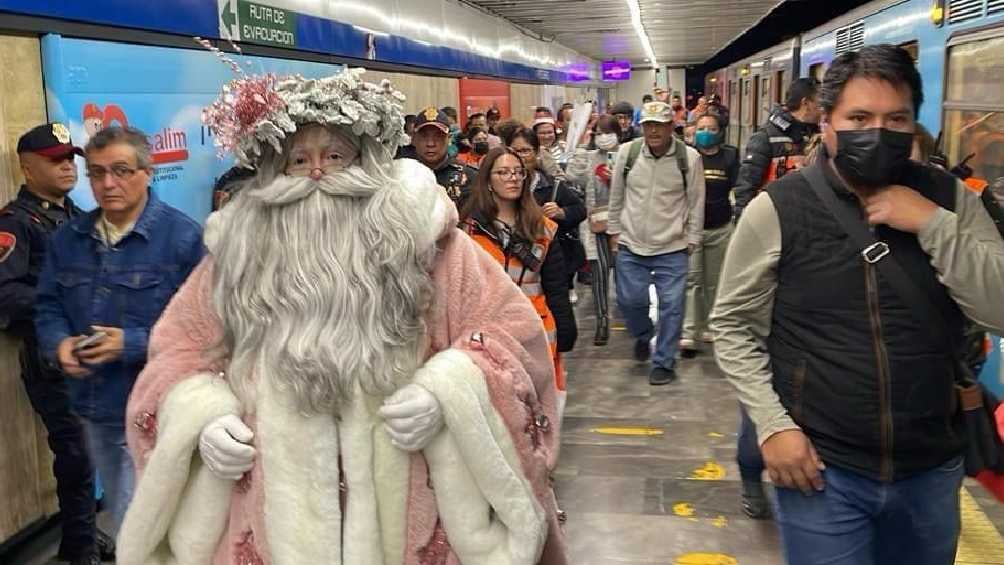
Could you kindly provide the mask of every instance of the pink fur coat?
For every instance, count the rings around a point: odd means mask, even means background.
[[[438,238],[439,251],[432,274],[435,288],[434,304],[427,316],[429,344],[426,362],[414,378],[440,400],[446,426],[423,452],[410,454],[392,447],[373,413],[380,399],[358,399],[337,419],[324,416],[307,417],[287,407],[277,390],[260,384],[253,406],[242,406],[225,382],[226,356],[218,349],[222,330],[211,303],[213,259],[209,255],[175,296],[151,334],[149,361],[134,387],[127,411],[128,443],[137,466],[137,489],[119,538],[118,562],[123,565],[244,565],[267,564],[315,565],[438,565],[463,563],[471,565],[564,565],[567,561],[549,476],[558,454],[558,428],[553,370],[542,324],[528,301],[495,261],[453,225],[455,214],[451,207]],[[207,423],[225,414],[237,414],[255,431],[256,466],[237,483],[217,478],[202,464],[198,449],[199,433]]]

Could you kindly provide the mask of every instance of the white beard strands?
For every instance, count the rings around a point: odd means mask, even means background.
[[[226,224],[220,226],[222,236],[214,254],[214,303],[224,328],[224,345],[231,357],[228,373],[232,386],[246,406],[253,406],[253,379],[266,378],[293,396],[301,413],[338,413],[341,405],[351,397],[357,382],[368,395],[387,395],[412,378],[419,364],[425,328],[424,316],[431,302],[432,286],[429,272],[436,248],[416,249],[415,234],[422,233],[422,214],[395,180],[386,177],[379,180],[355,166],[315,180],[265,172],[265,168],[227,205]]]

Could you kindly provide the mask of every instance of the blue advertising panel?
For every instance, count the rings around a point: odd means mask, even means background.
[[[987,362],[984,366],[980,376],[981,383],[992,391],[999,398],[1004,398],[1004,362],[1001,361],[1004,356],[1004,339],[994,336],[991,339],[991,348]]]
[[[147,134],[152,147],[155,172],[152,187],[162,199],[202,223],[211,211],[213,185],[216,179],[232,165],[232,159],[219,159],[210,132],[201,124],[201,110],[217,97],[221,86],[236,75],[210,51],[130,45],[111,42],[65,38],[50,34],[42,39],[43,66],[49,120],[67,123],[75,144],[83,146],[94,133],[104,127],[122,124],[139,128]],[[338,65],[257,57],[233,57],[250,73],[300,74],[309,77],[328,76],[342,68]],[[84,209],[94,208],[95,201],[83,169],[82,159],[78,159],[80,181],[70,196]]]

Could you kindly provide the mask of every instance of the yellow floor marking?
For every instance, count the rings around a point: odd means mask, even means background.
[[[723,434],[716,432],[709,432],[707,435],[712,438],[723,438],[724,436]]]
[[[688,553],[679,556],[673,561],[674,565],[738,565],[738,561],[730,555],[718,553]]]
[[[726,474],[724,468],[714,461],[709,461],[702,467],[693,471],[689,479],[696,480],[720,480],[724,478]]]
[[[962,524],[956,560],[956,565],[1004,565],[1004,539],[994,525],[980,508],[978,503],[964,487],[960,493],[961,520]]]
[[[610,329],[617,331],[626,331],[626,327],[623,325],[618,324],[615,324],[611,325]]]
[[[607,435],[632,436],[659,436],[664,435],[664,430],[647,426],[602,426],[597,428],[593,428],[591,432]]]
[[[673,505],[672,509],[674,514],[681,517],[691,517],[695,514],[695,510],[693,506],[689,503],[684,502],[680,502]]]
[[[728,523],[727,518],[723,515],[719,515],[714,519],[710,521],[712,525],[719,528],[723,528],[727,527]]]

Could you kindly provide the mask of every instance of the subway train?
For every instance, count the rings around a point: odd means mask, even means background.
[[[976,180],[1004,188],[1004,68],[1004,0],[875,0],[816,28],[705,75],[705,94],[717,93],[730,109],[732,118],[728,133],[728,143],[742,148],[746,141],[768,117],[773,106],[784,101],[788,84],[800,76],[822,79],[831,61],[838,55],[871,44],[892,44],[901,46],[912,54],[923,79],[925,100],[919,115],[919,122],[941,140],[941,149],[953,165],[964,161],[973,169]],[[1004,395],[1004,373],[1000,361],[1004,342],[995,337],[987,343],[989,359],[980,379],[999,395]]]
[[[1004,0],[875,0],[821,26],[706,75],[705,93],[717,92],[731,109],[734,127],[730,127],[729,143],[740,146],[768,116],[773,105],[781,103],[792,80],[799,77],[814,77],[821,80],[830,62],[838,55],[871,44],[895,44],[907,49],[913,56],[923,77],[926,102],[921,109],[919,120],[933,134],[943,133],[943,150],[954,165],[972,154],[968,163],[979,177],[991,182],[1004,175],[1000,172],[1004,157],[1004,29]]]

